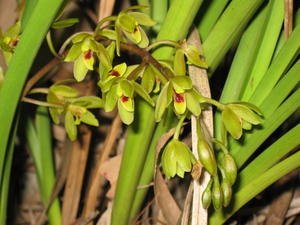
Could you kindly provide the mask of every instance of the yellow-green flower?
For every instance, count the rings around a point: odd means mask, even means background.
[[[195,162],[195,159],[189,148],[182,142],[178,140],[174,139],[172,139],[167,145],[164,150],[161,159],[162,166],[164,173],[168,179],[169,178],[173,177],[177,174],[179,177],[183,178],[185,172],[190,172],[192,168],[192,166]]]

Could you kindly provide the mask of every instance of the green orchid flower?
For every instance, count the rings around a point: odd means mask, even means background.
[[[187,146],[187,145],[180,141],[175,139],[172,139],[167,145],[164,150],[162,154],[161,160],[163,171],[167,178],[175,177],[176,173],[179,177],[183,178],[185,172],[190,172],[192,169],[193,164],[196,162],[194,156],[190,150]]]
[[[73,66],[74,77],[78,82],[82,81],[85,77],[88,71],[94,70],[95,56],[96,55],[101,63],[106,69],[110,70],[112,61],[106,48],[102,44],[98,42],[94,39],[93,35],[86,33],[80,33],[72,38],[72,42],[73,44],[65,58],[64,61],[69,62],[74,61],[74,68]]]
[[[100,80],[98,84],[102,90],[105,101],[104,106],[105,111],[109,112],[113,110],[117,105],[120,116],[122,121],[126,124],[132,124],[134,117],[134,99],[135,93],[140,96],[150,104],[154,106],[154,102],[146,91],[140,84],[133,80],[128,80],[127,77],[130,72],[137,66],[129,66],[127,67],[126,63],[121,63],[123,64],[116,65],[107,75],[104,80]]]
[[[18,20],[18,22],[12,26],[6,31],[3,34],[0,29],[0,49],[3,50],[3,54],[5,59],[6,64],[8,64],[10,60],[19,41],[20,32],[21,28],[21,24]]]
[[[81,124],[81,122],[93,126],[99,126],[99,123],[95,116],[87,109],[102,108],[103,106],[103,102],[101,98],[94,96],[77,96],[80,94],[76,90],[64,84],[58,83],[50,87],[47,97],[47,101],[52,104],[61,105],[61,107],[50,107],[49,110],[54,123],[59,124],[61,115],[65,114],[64,118],[64,122],[67,134],[71,140],[75,140],[77,137],[77,126]]]
[[[200,103],[203,102],[203,97],[193,88],[191,79],[187,76],[175,76],[168,81],[165,85],[161,91],[159,95],[156,103],[155,114],[156,121],[159,122],[166,109],[172,101],[173,103],[174,110],[177,115],[183,115],[187,110],[191,112],[194,116],[199,116],[201,112],[201,108]]]
[[[222,120],[224,125],[226,129],[231,135],[233,138],[238,139],[242,136],[242,129],[249,130],[252,128],[252,125],[257,125],[262,123],[263,121],[261,117],[262,115],[261,111],[254,105],[249,103],[243,102],[238,102],[234,103],[226,104],[222,112]]]
[[[152,26],[157,23],[156,22],[152,20],[149,16],[143,13],[139,12],[129,12],[129,10],[135,9],[137,8],[132,7],[123,11],[119,14],[115,23],[115,30],[117,34],[117,54],[119,55],[120,48],[121,34],[123,33],[127,39],[128,39],[135,44],[142,48],[146,48],[149,44],[149,40],[145,32],[141,26],[141,25],[146,26]]]

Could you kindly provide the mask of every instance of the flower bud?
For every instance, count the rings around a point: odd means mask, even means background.
[[[223,167],[225,175],[228,180],[231,186],[232,185],[233,185],[236,179],[237,175],[237,167],[235,162],[233,158],[230,154],[225,154],[223,160]]]
[[[223,201],[223,196],[222,189],[221,189],[219,181],[217,176],[216,175],[213,179],[212,195],[212,199],[213,205],[215,209],[216,210],[220,209],[222,205]]]
[[[221,182],[221,187],[223,195],[223,206],[226,207],[229,205],[232,195],[232,188],[229,180],[227,179],[223,179],[222,184]]]
[[[215,157],[212,149],[209,144],[205,141],[200,139],[198,142],[198,153],[200,161],[204,167],[212,176],[216,175],[217,169],[217,165]]]
[[[202,200],[201,198],[202,202],[203,208],[208,209],[211,203],[212,197],[211,187],[212,185],[212,178],[209,182],[202,195]]]

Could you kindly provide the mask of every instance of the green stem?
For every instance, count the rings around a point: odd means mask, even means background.
[[[54,47],[51,35],[51,32],[49,31],[46,36],[46,39],[50,50],[53,55],[58,58],[61,59],[61,57],[60,57],[55,49],[55,47]]]
[[[183,125],[184,119],[185,121],[186,114],[185,114],[182,116],[181,117],[176,127],[175,132],[173,138],[177,140],[178,140],[178,139],[180,135],[181,129]]]
[[[137,101],[137,105],[135,113],[135,119],[133,124],[128,127],[128,132],[125,145],[120,169],[119,176],[117,183],[116,194],[114,199],[113,206],[111,221],[111,225],[127,225],[129,219],[131,207],[133,202],[138,184],[142,171],[147,153],[147,148],[150,144],[153,131],[155,126],[154,113],[152,107],[147,103],[143,101]]]

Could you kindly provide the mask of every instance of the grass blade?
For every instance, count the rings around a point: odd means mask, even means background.
[[[50,122],[47,108],[43,107],[39,107],[36,114],[35,125],[29,118],[26,125],[26,133],[28,142],[31,152],[32,157],[34,161],[40,192],[41,198],[44,205],[47,205],[55,182],[54,167],[53,162],[51,138],[52,137],[51,132]],[[58,199],[55,199],[49,209],[48,214],[49,224],[53,225],[57,225],[61,224],[61,218],[60,207]]]
[[[197,27],[201,38],[202,42],[205,41],[210,32],[217,21],[219,17],[230,0],[219,0],[217,1],[204,1],[203,5],[200,10],[200,16],[199,21],[200,21]]]
[[[265,118],[269,117],[277,108],[284,100],[297,85],[299,83],[300,79],[300,72],[299,74],[300,68],[300,60],[298,60],[295,64],[288,72],[278,83],[272,90],[272,92],[265,99],[261,105],[260,108],[263,113]]]
[[[284,2],[280,0],[273,0],[269,2],[267,8],[268,11],[265,23],[266,23],[263,30],[263,36],[260,43],[259,49],[256,56],[254,64],[253,64],[251,73],[249,77],[248,83],[245,87],[242,98],[243,101],[247,101],[253,93],[259,83],[263,77],[268,68],[272,58],[276,45],[277,41],[279,37],[283,22],[284,14]]]
[[[234,195],[234,199],[235,199],[234,203],[227,212],[215,212],[210,218],[210,224],[218,225],[223,223],[240,208],[249,201],[266,188],[273,183],[282,177],[295,169],[300,166],[300,150],[276,165],[255,179],[250,183],[241,189]]]
[[[9,192],[10,179],[13,156],[15,144],[15,139],[19,122],[19,118],[20,114],[21,113],[17,112],[16,120],[14,122],[14,127],[11,134],[9,141],[8,148],[6,155],[3,173],[1,177],[0,201],[0,224],[6,224],[7,214],[7,208]]]
[[[233,0],[228,6],[214,27],[205,41],[203,45],[204,50],[204,54],[208,63],[209,67],[209,71],[210,75],[212,74],[221,61],[236,39],[241,33],[247,24],[264,0]]]
[[[267,8],[264,8],[257,16],[245,31],[242,36],[236,52],[228,75],[220,98],[220,102],[225,103],[233,102],[239,100],[241,95],[242,89],[247,81],[247,77],[254,61],[259,44],[260,39],[263,28],[264,21],[266,17],[267,12]],[[216,137],[221,140],[221,127],[222,123],[221,118],[221,113],[217,111],[215,114],[215,129]]]
[[[263,102],[266,97],[272,90],[282,75],[289,67],[293,62],[295,58],[299,55],[300,51],[300,43],[299,39],[300,33],[300,24],[294,30],[289,38],[282,47],[278,54],[270,66],[268,70],[265,74],[263,78],[257,87],[254,93],[249,100],[251,102],[259,105]]]
[[[8,140],[14,116],[19,99],[26,79],[34,59],[41,44],[58,10],[63,2],[63,0],[44,0],[38,2],[25,28],[19,43],[18,44],[7,71],[5,77],[3,85],[0,91],[0,103],[1,107],[0,114],[0,134],[1,138],[0,147],[0,174],[2,174],[5,153],[7,148]]]
[[[299,145],[300,135],[300,126],[299,124],[286,133],[279,139],[265,150],[250,163],[246,168],[241,171],[239,176],[240,180],[238,184],[241,189],[248,184],[257,177],[268,169],[277,162],[288,153],[292,150]]]

